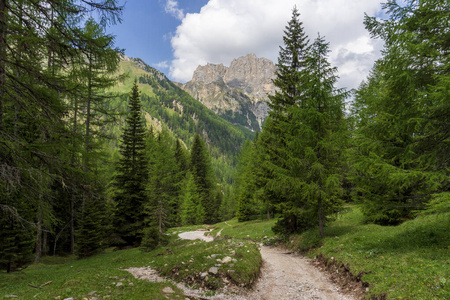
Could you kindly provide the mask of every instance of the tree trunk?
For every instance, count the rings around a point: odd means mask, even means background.
[[[296,232],[297,230],[297,219],[296,215],[291,215],[291,227],[292,233]]]
[[[46,227],[44,227],[43,233],[42,250],[42,255],[46,256],[48,253],[48,245],[47,241],[48,235],[48,231]]]
[[[37,230],[36,240],[35,249],[35,256],[34,263],[39,263],[42,252],[42,223],[43,219],[42,204],[40,203],[41,199],[39,199],[38,208],[38,218],[36,226]]]
[[[319,192],[318,205],[318,214],[319,228],[322,239],[324,236],[323,223],[323,219],[322,202],[321,195]]]
[[[73,254],[75,253],[75,235],[74,220],[75,216],[74,207],[74,197],[72,193],[70,196],[70,253]]]
[[[7,14],[6,9],[6,0],[0,0],[0,131],[2,130],[3,120],[3,104],[5,91],[6,71],[5,63],[6,61],[6,27],[7,29],[6,22],[6,18]]]

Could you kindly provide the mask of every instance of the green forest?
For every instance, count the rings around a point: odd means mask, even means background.
[[[277,92],[269,97],[269,115],[260,131],[256,133],[217,116],[158,71],[139,59],[128,59],[114,44],[114,36],[106,33],[107,26],[120,22],[123,9],[116,0],[96,1],[65,1],[0,0],[0,270],[8,273],[21,270],[47,256],[76,256],[84,259],[111,247],[118,249],[136,248],[146,253],[168,243],[168,230],[177,226],[214,224],[236,218],[239,222],[267,219],[274,220],[273,232],[284,239],[316,228],[323,239],[326,228],[350,204],[359,205],[364,223],[393,227],[424,215],[441,215],[450,212],[450,24],[449,3],[436,0],[386,1],[383,19],[365,15],[364,24],[372,38],[384,40],[382,55],[356,91],[337,88],[337,69],[329,61],[329,45],[324,36],[307,37],[299,10],[295,7],[283,34],[274,82]]]

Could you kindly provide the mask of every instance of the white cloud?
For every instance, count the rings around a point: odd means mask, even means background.
[[[165,7],[165,12],[170,14],[176,18],[180,20],[181,20],[184,18],[184,14],[183,10],[178,7],[178,2],[174,0],[167,0]]]
[[[155,66],[155,67],[159,69],[165,69],[169,68],[169,62],[167,61],[162,61],[153,65]]]
[[[297,6],[306,32],[311,40],[316,39],[318,31],[330,44],[331,53],[330,58],[332,64],[338,67],[341,78],[339,85],[354,88],[366,77],[375,59],[379,57],[379,51],[383,45],[378,41],[371,40],[368,33],[363,24],[364,13],[374,15],[380,12],[381,8],[380,0],[227,0],[210,0],[198,13],[185,15],[171,40],[174,56],[170,69],[170,76],[175,80],[183,82],[190,80],[194,71],[198,65],[203,65],[207,62],[229,64],[232,59],[250,53],[254,53],[260,57],[266,57],[276,62],[278,56],[279,48],[282,44],[283,31],[291,17],[293,6]]]

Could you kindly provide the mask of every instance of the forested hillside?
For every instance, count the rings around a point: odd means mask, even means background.
[[[233,159],[239,152],[245,140],[254,136],[250,130],[233,125],[219,117],[172,82],[162,73],[148,65],[139,58],[131,59],[125,56],[120,62],[119,71],[127,77],[111,89],[122,96],[109,104],[111,108],[115,108],[125,113],[127,105],[125,99],[131,88],[134,79],[138,79],[138,86],[142,93],[142,108],[148,123],[159,130],[163,124],[173,133],[174,137],[181,139],[189,149],[192,144],[195,134],[200,134],[208,143],[213,157],[227,157],[233,164]],[[120,126],[114,130],[116,134]]]
[[[33,261],[38,263],[42,255],[77,254],[80,258],[91,255],[110,245],[124,246],[141,244],[146,249],[157,246],[166,228],[183,224],[211,223],[233,214],[231,190],[236,157],[245,140],[253,135],[249,130],[234,126],[217,116],[176,86],[163,74],[138,59],[128,59],[114,45],[114,37],[105,33],[106,25],[120,21],[122,8],[115,2],[61,1],[43,1],[0,1],[0,219],[1,229],[0,268],[10,272],[21,268]]]

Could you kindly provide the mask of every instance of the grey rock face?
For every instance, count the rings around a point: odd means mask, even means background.
[[[272,95],[275,91],[275,87],[272,80],[275,76],[276,67],[273,62],[265,58],[259,58],[254,54],[248,54],[248,55],[234,59],[228,68],[222,64],[208,64],[204,66],[199,66],[195,71],[193,75],[192,80],[180,86],[193,97],[200,101],[211,110],[232,122],[242,125],[252,130],[260,130],[261,126],[268,114],[269,108],[267,104],[268,95]]]

